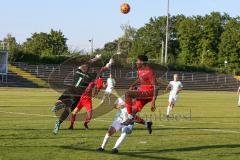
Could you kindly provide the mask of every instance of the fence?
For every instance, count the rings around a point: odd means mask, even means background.
[[[160,71],[156,70],[155,71],[157,77],[167,81],[171,81],[173,78],[173,74],[177,73],[178,75],[179,73],[179,80],[183,82],[185,90],[186,89],[190,89],[211,90],[227,90],[234,91],[239,85],[240,84],[238,80],[236,80],[233,76],[229,75],[221,75],[214,73],[189,72],[173,71],[168,71],[164,73]],[[67,82],[71,81],[71,77],[72,78],[76,68],[72,67],[65,68],[65,70],[61,72],[61,67],[58,65],[27,65],[24,63],[14,63],[14,65],[42,79],[47,81],[49,76],[53,70],[56,70],[60,72],[59,76],[73,75],[69,76]],[[109,71],[103,74],[103,77],[106,78],[111,73],[118,83],[118,86],[127,86],[131,84],[137,76],[137,74],[136,70],[128,69],[118,69],[114,68]],[[95,71],[99,69],[100,68],[94,68],[91,70]],[[56,82],[58,78],[56,76]]]

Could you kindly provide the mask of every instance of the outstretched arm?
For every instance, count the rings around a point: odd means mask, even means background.
[[[101,59],[101,55],[99,54],[96,55],[96,56],[88,61],[89,64],[92,64],[100,59]]]
[[[151,84],[152,84],[154,88],[152,89],[154,89],[153,92],[153,98],[151,104],[151,110],[153,113],[156,109],[155,104],[156,99],[158,95],[158,83],[155,73],[152,71],[151,70],[150,77],[151,77],[150,80],[151,80]]]
[[[112,58],[111,58],[107,64],[103,67],[100,69],[101,70],[97,72],[96,80],[97,79],[102,75],[102,73],[108,70],[114,62]]]
[[[156,77],[154,75],[153,84],[154,88],[153,97],[151,105],[151,110],[153,113],[156,109],[155,102],[157,98],[158,94],[158,89],[159,91],[158,84]]]

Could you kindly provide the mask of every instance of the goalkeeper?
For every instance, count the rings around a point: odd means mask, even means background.
[[[63,108],[64,110],[56,121],[55,126],[53,132],[55,134],[57,134],[59,130],[62,123],[68,118],[69,114],[73,111],[80,99],[82,95],[90,83],[94,81],[99,78],[101,74],[105,71],[112,65],[113,61],[112,59],[105,65],[107,66],[102,67],[98,73],[89,73],[90,67],[90,65],[100,59],[101,55],[96,55],[96,57],[78,67],[78,69],[74,75],[74,85],[73,85],[66,89],[62,95],[59,98],[52,110],[53,112],[57,112],[59,110]]]

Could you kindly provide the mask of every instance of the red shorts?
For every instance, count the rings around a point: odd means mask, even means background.
[[[153,89],[144,89],[146,88],[142,89],[142,88],[138,91],[140,91],[141,97],[137,98],[133,105],[133,108],[137,110],[137,112],[140,112],[144,106],[148,103],[152,101],[153,97]]]
[[[138,112],[140,112],[146,104],[152,101],[152,99],[138,99],[134,102],[133,106],[133,110],[134,109]]]
[[[86,107],[86,111],[88,112],[92,111],[92,101],[91,97],[84,96],[83,95],[77,105],[77,107],[80,111],[83,107]]]
[[[128,114],[132,114],[134,109],[136,112],[140,112],[144,106],[148,103],[152,101],[154,93],[154,90],[152,89],[139,88],[141,89],[134,91],[130,91],[126,96],[125,100],[128,113]],[[136,98],[135,102],[132,102],[134,97],[135,98]]]

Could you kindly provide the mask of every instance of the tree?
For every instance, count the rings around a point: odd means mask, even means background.
[[[233,68],[240,67],[240,17],[237,17],[237,18],[229,20],[230,21],[226,24],[225,29],[220,38],[221,41],[219,45],[219,55],[218,57],[219,61],[219,66],[225,63],[223,62],[226,60],[227,60],[230,68]]]
[[[150,18],[150,19],[149,23],[145,24],[146,25],[137,30],[135,36],[134,34],[133,44],[130,52],[130,56],[132,57],[136,57],[136,55],[140,54],[144,54],[148,55],[149,58],[156,59],[160,59],[161,51],[162,44],[161,43],[165,36],[165,31],[166,17],[157,17],[159,18],[153,17],[155,18]]]
[[[23,48],[26,53],[29,53],[39,55],[51,55],[51,49],[49,41],[49,35],[46,33],[41,32],[39,33],[33,33],[31,37],[26,39],[28,40],[27,41],[23,43]]]
[[[68,50],[67,43],[66,45],[67,39],[67,37],[66,39],[61,31],[54,31],[52,28],[51,31],[49,35],[49,40],[50,46],[52,50],[52,55],[59,55],[66,54]]]
[[[181,51],[178,57],[180,63],[190,65],[195,64],[193,65],[199,64],[200,57],[199,50],[199,44],[201,37],[201,29],[199,24],[200,20],[201,17],[189,17],[180,22],[178,30],[177,35],[179,42],[181,50]]]
[[[68,53],[68,48],[66,43],[67,39],[64,36],[61,31],[56,31],[52,30],[51,29],[50,34],[41,32],[39,33],[34,33],[33,32],[32,37],[28,38],[26,42],[23,43],[23,47],[25,52],[40,55],[63,55],[67,53]]]
[[[201,55],[201,64],[209,66],[215,66],[217,61],[218,61],[217,56],[219,52],[218,47],[220,40],[221,35],[224,29],[224,24],[226,23],[226,19],[227,15],[226,14],[222,16],[219,12],[213,12],[209,15],[204,15],[206,16],[202,17],[202,20],[200,24],[202,34],[200,42],[200,47],[199,51]]]
[[[7,34],[7,35],[4,39],[3,41],[7,43],[8,45],[8,49],[9,59],[10,61],[14,61],[15,58],[18,53],[22,51],[21,46],[21,45],[16,42],[16,38],[11,35],[12,34]]]

